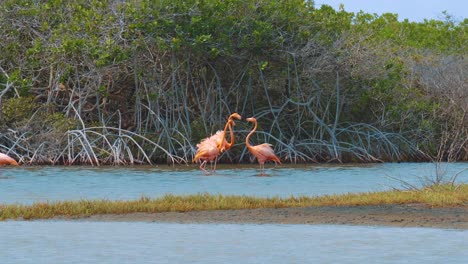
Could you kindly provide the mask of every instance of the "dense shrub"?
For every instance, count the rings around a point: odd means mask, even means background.
[[[399,20],[392,14],[374,15],[363,13],[355,14],[325,6],[315,8],[312,1],[294,0],[266,1],[214,0],[164,0],[100,1],[94,0],[62,1],[4,0],[0,10],[0,100],[1,112],[0,151],[8,149],[27,162],[98,162],[113,163],[190,160],[197,142],[203,137],[222,127],[228,114],[235,111],[246,117],[257,116],[262,130],[254,140],[271,142],[282,159],[294,162],[305,161],[349,161],[414,160],[435,158],[467,160],[467,104],[466,71],[467,20],[456,22],[446,13],[446,21],[430,20],[420,23]],[[239,144],[239,149],[224,157],[230,160],[246,160],[244,145]],[[250,127],[238,121],[236,128],[240,142]],[[48,151],[39,150],[43,142],[48,142]]]

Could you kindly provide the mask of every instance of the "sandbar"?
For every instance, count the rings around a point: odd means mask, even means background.
[[[468,229],[468,206],[434,208],[421,204],[410,204],[400,205],[386,204],[375,206],[330,206],[308,207],[273,208],[226,210],[193,211],[183,212],[141,213],[117,214],[107,214],[95,215],[67,220],[82,221],[156,222],[167,223],[222,223],[245,224],[328,224],[351,225],[410,227],[425,227],[459,229]]]

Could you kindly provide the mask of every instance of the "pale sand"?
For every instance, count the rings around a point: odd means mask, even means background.
[[[80,221],[117,221],[126,222],[130,221],[176,223],[249,223],[258,224],[327,224],[391,226],[406,227],[426,227],[468,229],[468,206],[459,207],[433,208],[418,204],[411,205],[391,205],[369,206],[314,207],[292,208],[273,208],[230,210],[177,212],[151,213],[141,213],[98,215],[74,219]]]

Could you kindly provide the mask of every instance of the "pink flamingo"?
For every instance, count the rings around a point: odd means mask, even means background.
[[[207,173],[209,172],[205,168],[208,161],[211,163],[214,159],[215,163],[213,171],[217,170],[216,169],[216,159],[219,154],[231,148],[234,143],[234,135],[232,129],[232,125],[235,125],[233,118],[239,119],[240,121],[241,117],[238,113],[232,113],[229,117],[223,131],[217,131],[217,133],[209,137],[202,140],[197,146],[198,149],[194,158],[193,162],[203,161],[202,162],[199,168]],[[231,142],[229,143],[225,140],[225,135],[228,128],[230,129]]]
[[[246,145],[248,149],[251,153],[253,155],[256,157],[263,175],[264,168],[264,164],[266,161],[270,161],[270,160],[275,162],[281,164],[281,162],[279,158],[275,155],[274,151],[271,147],[272,145],[267,143],[259,144],[261,145],[252,146],[249,142],[249,140],[252,134],[256,131],[257,127],[257,120],[253,117],[245,119],[249,122],[250,122],[254,123],[254,127],[251,132],[247,135],[246,140]]]
[[[1,166],[5,165],[9,165],[18,166],[18,163],[12,158],[5,154],[1,153],[0,154],[0,164]]]
[[[232,127],[233,125],[234,127],[235,123],[233,120],[233,118],[235,118],[239,120],[241,120],[241,116],[239,114],[235,113],[233,113],[228,119],[228,120],[227,124],[230,132],[230,142],[227,142],[227,141],[223,136],[221,140],[217,138],[217,142],[223,142],[220,144],[218,144],[218,147],[220,147],[220,151],[221,153],[225,151],[231,149],[234,144],[234,133]]]

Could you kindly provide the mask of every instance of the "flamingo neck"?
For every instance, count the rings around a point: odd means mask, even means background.
[[[225,135],[228,128],[229,126],[230,128],[230,119],[228,119],[228,121],[225,126],[222,132],[221,137],[219,137],[219,141],[217,142],[217,146],[218,148],[222,148],[225,140]]]
[[[230,143],[227,143],[227,140],[226,143],[227,149],[232,147],[231,146],[234,144],[234,135],[232,127],[230,123],[234,117],[236,115],[234,114],[233,114],[229,116],[223,132],[223,139],[225,136],[225,134],[227,130],[227,127],[229,127],[230,135],[231,139]]]
[[[228,121],[225,126],[222,133],[222,138],[224,139],[226,132],[229,126],[229,123],[230,119],[228,119]]]
[[[254,127],[251,132],[247,135],[246,140],[246,146],[249,148],[253,147],[252,146],[249,142],[249,140],[252,134],[256,131],[257,127],[257,121],[254,121]]]
[[[226,142],[226,147],[227,149],[231,148],[234,143],[234,134],[231,124],[229,124],[230,138],[230,143]]]

